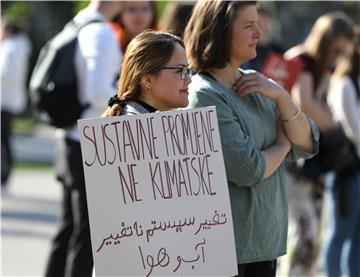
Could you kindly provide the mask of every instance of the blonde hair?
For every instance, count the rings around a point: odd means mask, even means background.
[[[126,101],[135,100],[140,96],[141,90],[141,78],[147,74],[157,75],[162,68],[168,63],[175,49],[176,42],[177,43],[184,47],[182,40],[178,37],[169,33],[156,31],[146,30],[134,38],[129,44],[123,60],[122,69],[119,82],[119,87],[116,99],[112,99],[113,105],[109,105],[103,116],[113,116],[118,115],[121,113]]]

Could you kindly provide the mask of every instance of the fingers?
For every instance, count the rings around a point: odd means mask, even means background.
[[[252,80],[248,81],[244,81],[239,84],[238,85],[236,88],[234,86],[233,88],[235,91],[241,95],[245,95],[251,92],[257,91],[259,89],[260,85],[259,81],[257,80]]]
[[[253,73],[249,74],[244,74],[239,77],[235,82],[233,86],[235,89],[236,90],[239,85],[244,82],[254,80],[259,80],[260,78],[258,74],[259,73]]]

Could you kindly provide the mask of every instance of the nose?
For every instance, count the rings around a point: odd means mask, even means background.
[[[263,32],[260,28],[258,24],[255,24],[255,33],[254,35],[256,39],[260,39],[263,35]]]
[[[186,85],[187,83],[187,85],[190,84],[192,82],[191,75],[192,74],[186,74],[186,77],[184,81]]]

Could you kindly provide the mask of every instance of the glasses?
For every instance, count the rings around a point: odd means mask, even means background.
[[[186,77],[190,77],[195,74],[195,71],[192,69],[185,66],[183,67],[164,67],[161,69],[173,69],[177,70],[174,72],[180,74],[181,81],[186,79]]]

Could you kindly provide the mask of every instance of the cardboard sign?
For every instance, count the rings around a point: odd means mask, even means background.
[[[96,276],[119,276],[130,275],[145,276],[168,275],[203,275],[230,276],[238,274],[230,203],[215,107],[208,107],[199,109],[171,111],[129,116],[82,120],[78,122],[80,133],[89,212],[92,244]]]
[[[278,83],[286,89],[290,93],[293,86],[296,81],[299,74],[303,68],[302,62],[298,59],[285,60],[282,55],[274,52],[271,52],[268,56],[263,66],[262,73],[266,76],[272,79]]]

